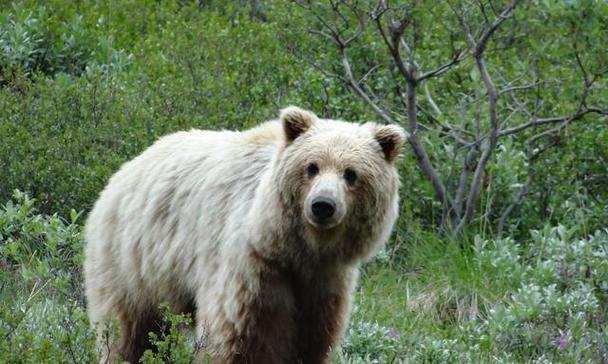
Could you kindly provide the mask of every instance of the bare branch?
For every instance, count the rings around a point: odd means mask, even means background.
[[[476,63],[476,67],[481,75],[487,90],[490,124],[489,139],[482,143],[481,154],[473,175],[466,202],[463,214],[454,232],[455,235],[460,233],[472,216],[478,200],[480,189],[485,173],[487,164],[495,149],[499,132],[499,127],[497,109],[498,93],[495,85],[489,73],[483,54],[488,41],[492,35],[504,21],[511,15],[514,8],[519,0],[511,0],[510,4],[492,24],[484,30],[480,39],[476,44],[473,53]]]
[[[580,69],[583,76],[583,79],[585,87],[588,87],[590,84],[589,77],[587,72],[581,60],[578,49],[577,44],[577,42],[574,42],[574,53],[577,64]]]
[[[406,11],[401,18],[396,22],[390,21],[387,27],[390,34],[386,33],[381,21],[382,15],[375,18],[377,27],[401,75],[405,78],[407,85],[407,95],[405,102],[407,111],[408,121],[409,143],[412,147],[418,165],[421,169],[423,173],[430,181],[437,199],[447,210],[453,210],[453,204],[439,175],[433,166],[417,134],[418,128],[416,94],[417,79],[415,75],[416,67],[415,61],[410,53],[410,63],[411,69],[407,68],[401,56],[400,50],[400,46],[404,32],[409,23],[408,15]]]
[[[474,57],[479,57],[485,50],[488,41],[492,35],[504,21],[510,17],[519,0],[512,0],[509,4],[490,26],[485,29],[480,38],[477,42],[473,53]]]
[[[418,125],[416,111],[416,84],[408,82],[407,87],[407,101],[408,123],[408,131],[410,135],[408,140],[412,148],[418,164],[425,176],[430,180],[437,199],[441,202],[444,207],[450,210],[453,210],[453,203],[449,197],[443,184],[437,172],[434,168],[423,146],[418,137],[417,130]]]
[[[441,115],[443,114],[435,102],[431,94],[427,83],[423,83],[423,90],[425,94],[425,96],[429,104],[436,114]]]
[[[592,107],[588,107],[586,110],[590,112],[605,116],[608,115],[608,108],[600,109],[602,108]]]
[[[457,146],[469,146],[470,142],[462,138],[459,134],[464,134],[471,135],[471,133],[465,130],[456,127],[446,122],[442,122],[435,117],[427,110],[418,104],[416,109],[423,113],[434,123],[440,126],[439,132],[441,136],[446,136],[451,138],[455,141]],[[426,130],[430,128],[424,126],[419,121],[418,125],[423,127]],[[407,109],[407,104],[405,100],[403,103]]]
[[[356,81],[351,68],[349,60],[344,48],[340,48],[340,52],[342,59],[342,64],[347,77],[346,80],[348,86],[372,108],[386,123],[394,123],[394,121],[389,114],[377,105],[363,90]]]
[[[387,33],[382,22],[382,14],[386,13],[386,4],[382,3],[384,7],[378,10],[378,15],[374,17],[375,22],[378,30],[401,75],[405,78],[407,85],[407,95],[404,101],[407,110],[408,122],[408,131],[410,135],[408,141],[412,148],[418,165],[422,172],[430,181],[437,199],[447,210],[453,210],[453,204],[439,175],[433,166],[428,155],[417,134],[418,128],[416,94],[417,81],[415,75],[415,62],[411,56],[410,64],[413,70],[408,70],[401,56],[400,49],[400,45],[404,31],[409,23],[406,12],[399,21],[395,22],[390,21],[387,27],[390,34]]]
[[[314,29],[306,29],[306,33],[307,31],[308,33],[321,36],[331,41],[334,41],[334,36],[325,32]]]
[[[390,34],[387,34],[382,23],[382,15],[375,16],[375,20],[376,26],[395,63],[400,74],[405,78],[408,83],[412,82],[416,83],[416,78],[407,68],[401,56],[400,49],[400,42],[406,27],[409,23],[407,18],[407,14],[405,14],[402,19],[395,23],[390,21],[387,27]],[[380,13],[384,14],[385,12]]]
[[[499,96],[500,95],[514,91],[528,90],[529,89],[534,88],[542,84],[542,82],[538,81],[536,81],[533,83],[525,85],[515,86],[505,88],[498,91]]]
[[[420,82],[428,78],[435,77],[439,76],[450,70],[453,66],[457,64],[465,58],[468,50],[462,50],[453,57],[451,61],[447,63],[432,71],[427,72],[417,77],[417,82]]]
[[[477,148],[473,146],[467,152],[463,161],[463,168],[459,180],[454,202],[456,215],[460,217],[462,213],[464,198],[466,192],[466,188],[468,184],[468,180],[470,175],[474,170],[474,160],[477,155]]]
[[[604,114],[605,110],[597,109],[599,108],[588,108],[576,112],[570,115],[536,119],[532,119],[525,123],[508,129],[504,129],[499,132],[499,136],[505,136],[515,134],[527,129],[533,127],[549,124],[553,124],[568,121],[577,120],[582,118],[585,114],[591,113]]]
[[[491,129],[489,135],[489,140],[484,144],[482,144],[482,152],[473,176],[466,203],[464,213],[455,231],[456,234],[460,232],[469,221],[474,211],[478,199],[480,188],[485,172],[486,166],[495,148],[499,130],[497,118],[497,94],[495,86],[488,72],[484,59],[479,55],[476,60],[477,66],[480,72],[488,90],[489,105]]]
[[[478,6],[480,9],[485,22],[488,23],[489,23],[489,19],[487,13],[486,15],[485,7],[482,1],[481,0],[477,0]]]
[[[358,24],[357,29],[353,35],[344,41],[345,48],[347,47],[354,41],[359,38],[367,26],[365,18],[361,13],[357,7],[351,5],[347,2],[343,2],[344,5],[349,8],[350,11],[354,14],[357,19]],[[338,7],[337,11],[342,18],[345,18],[341,12]],[[345,21],[347,24],[348,22],[346,19]]]
[[[379,65],[376,65],[371,68],[359,79],[358,83],[360,84],[366,81],[368,77],[380,67]]]

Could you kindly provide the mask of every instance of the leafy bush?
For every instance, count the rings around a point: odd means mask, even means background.
[[[62,22],[55,27],[51,27],[49,20],[51,13],[45,6],[33,9],[24,7],[20,4],[14,3],[10,12],[0,14],[0,87],[14,80],[15,74],[32,75],[35,71],[47,75],[54,75],[58,73],[65,73],[75,75],[80,75],[92,58],[93,49],[91,48],[87,30],[84,28],[82,18],[75,15],[73,18]]]
[[[577,239],[574,234],[575,230],[560,226],[532,232],[533,244],[530,248],[530,256],[525,260],[513,261],[512,266],[519,266],[523,273],[522,285],[508,299],[489,310],[488,315],[475,330],[475,334],[481,338],[480,345],[492,347],[496,352],[506,351],[518,360],[543,360],[551,362],[598,362],[608,358],[608,338],[603,327],[608,305],[608,230],[599,230],[587,238]]]
[[[499,240],[476,239],[471,262],[478,269],[475,275],[486,275],[495,286],[502,287],[503,297],[493,302],[485,301],[486,308],[471,320],[460,320],[457,337],[427,341],[413,353],[416,363],[422,354],[427,359],[439,352],[449,353],[454,351],[466,356],[459,358],[483,358],[508,362],[559,362],[563,363],[600,362],[608,358],[608,338],[603,327],[608,311],[608,230],[600,230],[585,238],[577,238],[577,229],[560,226],[532,232],[532,244],[524,246],[509,239]],[[443,356],[438,362],[451,362],[450,356]],[[477,289],[480,295],[488,289]],[[507,288],[515,283],[515,291]],[[452,348],[446,352],[436,348]]]
[[[331,113],[327,99],[344,91],[338,86],[324,91],[325,80],[317,72],[303,65],[275,38],[283,24],[250,19],[247,9],[237,5],[213,5],[200,10],[195,3],[161,3],[151,0],[146,2],[96,3],[82,13],[76,3],[50,2],[47,6],[57,11],[51,16],[36,15],[46,12],[32,5],[5,9],[5,19],[35,19],[36,26],[56,34],[70,32],[68,24],[81,28],[91,55],[79,77],[57,72],[54,77],[45,77],[38,73],[16,73],[0,91],[0,121],[0,139],[11,141],[0,145],[0,170],[6,188],[0,189],[0,201],[9,199],[11,190],[17,188],[37,197],[40,211],[67,216],[71,207],[88,210],[110,176],[122,163],[139,153],[161,136],[174,131],[193,128],[232,129],[249,127],[277,116],[278,109],[292,103]],[[362,107],[352,107],[352,98],[342,96],[331,104],[336,110],[348,110],[353,118]],[[282,6],[271,7],[279,18],[287,10]]]
[[[13,194],[15,201],[6,203],[0,211],[0,338],[0,362],[8,363],[61,362],[94,362],[97,354],[94,335],[90,328],[84,307],[80,269],[82,258],[82,247],[81,230],[77,224],[78,214],[72,211],[70,223],[57,216],[36,215],[35,201],[17,191]]]
[[[73,206],[86,212],[113,171],[164,134],[189,128],[242,129],[276,116],[278,109],[292,103],[317,111],[321,116],[357,120],[378,120],[376,116],[340,82],[323,70],[336,71],[341,67],[338,52],[324,40],[307,35],[311,15],[281,1],[264,1],[265,22],[251,15],[251,7],[244,3],[184,1],[166,2],[153,1],[93,2],[84,8],[76,3],[52,0],[41,6],[34,1],[0,5],[0,53],[4,86],[0,90],[0,139],[11,141],[0,145],[0,173],[6,187],[0,190],[0,201],[8,200],[15,187],[38,198],[40,211],[66,216]],[[510,216],[525,215],[526,219],[511,218],[506,228],[519,238],[549,219],[554,225],[571,216],[572,206],[586,210],[588,233],[600,227],[608,214],[603,176],[607,164],[605,152],[596,146],[606,144],[608,134],[599,122],[571,125],[572,133],[559,138],[559,148],[548,151],[536,170],[547,172],[544,178],[535,178],[527,196]],[[497,155],[490,163],[474,231],[491,232],[502,207],[510,202],[525,180],[527,169],[522,138],[502,138]],[[400,167],[403,175],[401,224],[420,223],[426,226],[438,225],[442,218],[430,184],[419,171],[408,148]],[[382,102],[401,106],[401,98],[386,90],[400,89],[383,42],[367,29],[359,45],[350,50],[356,72],[377,66],[371,91],[387,98]],[[430,89],[436,100],[446,111],[437,122],[450,123],[475,119],[474,95],[461,96],[472,89],[477,75],[460,66]],[[508,49],[491,55],[497,73],[530,77],[529,64],[509,61],[523,48],[527,52],[534,48],[523,40],[515,42],[499,39]],[[445,135],[431,128],[420,135],[436,165],[455,163],[463,152],[446,141]],[[449,58],[452,51],[438,46],[449,36],[449,24],[436,24],[436,32],[423,33],[421,58],[430,65]],[[549,86],[562,79],[579,81],[563,59],[548,53],[532,55],[538,67],[546,71]],[[545,4],[538,8],[522,7],[522,19],[516,21],[529,42],[537,42],[545,35],[544,29],[524,16],[552,17]],[[589,4],[577,6],[554,5],[556,18],[567,27]],[[546,113],[570,112],[578,90],[569,86],[565,103],[546,102],[542,106]],[[595,45],[584,60],[593,71],[602,57]],[[449,186],[456,182],[450,167],[438,171]],[[430,126],[437,121],[421,110],[420,121]],[[420,4],[420,21],[431,22],[431,18]],[[594,104],[602,84],[598,83],[589,95]],[[556,35],[560,40],[557,52],[572,50]],[[585,45],[593,43],[590,37],[577,35]]]
[[[377,117],[330,73],[342,69],[338,52],[323,39],[306,35],[312,20],[301,8],[273,0],[263,1],[263,15],[252,15],[250,4],[261,2],[173,1],[71,2],[26,0],[0,3],[0,201],[7,201],[0,211],[0,339],[0,362],[95,362],[98,355],[85,313],[81,274],[82,250],[81,222],[112,172],[164,134],[189,128],[242,129],[276,116],[278,109],[292,103],[315,110],[324,117],[377,121]],[[529,165],[524,155],[525,134],[501,139],[483,182],[484,191],[470,233],[455,245],[427,227],[438,225],[442,218],[432,187],[417,168],[412,154],[407,147],[399,166],[402,177],[400,218],[387,251],[364,270],[346,340],[335,361],[343,363],[564,362],[607,362],[607,247],[608,190],[606,184],[608,130],[600,117],[573,123],[548,142],[526,197],[515,208],[507,225],[508,237],[492,240],[492,224],[525,181]],[[522,3],[512,21],[517,31],[503,33],[487,48],[496,82],[516,78],[524,85],[543,79],[538,115],[566,115],[577,106],[581,83],[570,40],[587,47],[581,61],[590,73],[604,70],[603,34],[607,7],[592,1]],[[435,165],[461,165],[462,149],[449,144],[436,124],[470,126],[488,110],[474,106],[485,92],[475,87],[480,78],[465,61],[430,87],[429,91],[444,112],[434,117],[426,97],[420,93],[420,123],[430,128],[419,133]],[[349,53],[356,74],[372,69],[366,90],[378,96],[382,105],[393,105],[401,112],[400,86],[383,43],[366,30]],[[452,23],[431,21],[450,4],[419,3],[413,9],[416,21],[434,30],[416,35],[417,57],[430,70],[450,58],[454,50],[439,45],[451,38]],[[167,331],[155,339],[159,351],[146,353],[147,362],[191,361],[197,343],[182,329],[188,318],[167,314]],[[600,76],[589,94],[589,105],[602,104],[606,80]],[[437,170],[450,189],[458,182],[452,167]],[[534,96],[533,89],[517,91],[504,100],[517,103]],[[532,58],[530,62],[521,62],[522,51]],[[501,110],[511,112],[502,101]]]
[[[508,363],[531,362],[600,362],[608,358],[608,337],[604,329],[608,303],[608,230],[599,230],[582,239],[579,227],[559,226],[532,232],[530,241],[523,245],[509,238],[496,240],[476,238],[468,250],[460,250],[439,240],[427,239],[427,245],[416,248],[419,257],[411,262],[377,261],[364,272],[361,290],[356,297],[356,307],[342,347],[334,360],[338,363],[410,363],[495,362]],[[0,333],[4,339],[0,344],[0,362],[93,362],[99,355],[85,312],[81,280],[82,240],[78,214],[72,210],[70,222],[56,215],[48,216],[37,214],[34,201],[21,192],[14,192],[14,202],[7,202],[0,211]],[[145,353],[145,363],[171,362],[188,363],[204,349],[205,338],[195,339],[187,328],[190,317],[166,313],[164,322],[167,329],[160,336],[151,336],[158,350]]]
[[[187,330],[188,326],[192,324],[192,319],[187,315],[171,313],[165,305],[162,310],[164,312],[160,336],[154,333],[149,334],[156,351],[147,350],[144,354],[141,360],[143,364],[161,364],[165,363],[184,364],[189,364],[195,362],[204,364],[210,362],[210,359],[205,352],[208,337],[204,335],[201,337],[196,338],[192,336],[191,330]]]
[[[344,360],[354,360],[359,359],[371,364],[390,362],[397,356],[399,344],[397,339],[400,333],[394,328],[390,329],[381,326],[376,323],[372,323],[364,321],[352,321],[348,329],[342,347],[342,353]]]

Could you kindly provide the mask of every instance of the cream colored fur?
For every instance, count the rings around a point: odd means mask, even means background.
[[[116,319],[121,324],[123,337],[111,348],[128,359],[136,360],[134,348],[142,329],[161,303],[168,303],[174,311],[188,312],[193,304],[198,336],[204,332],[208,335],[207,351],[221,363],[327,363],[331,349],[335,347],[345,328],[360,263],[374,254],[388,238],[398,212],[398,176],[394,166],[394,158],[405,139],[404,131],[394,126],[381,126],[371,123],[360,125],[331,120],[320,120],[312,113],[292,107],[285,110],[280,121],[271,121],[244,132],[194,130],[170,135],[161,139],[139,156],[127,163],[112,177],[89,215],[86,226],[85,284],[90,318],[94,324]],[[332,188],[344,206],[344,217],[336,227],[321,229],[308,222],[305,211],[309,194],[322,188],[314,183],[321,181]],[[356,169],[360,186],[348,187],[341,174],[346,166]],[[306,178],[306,167],[313,161],[319,165],[319,178]],[[384,143],[387,136],[393,146]]]

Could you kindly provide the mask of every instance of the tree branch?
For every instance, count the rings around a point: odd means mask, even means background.
[[[413,82],[407,82],[407,102],[408,124],[408,131],[410,135],[408,140],[410,145],[411,145],[419,167],[432,184],[437,200],[441,202],[444,207],[450,210],[453,210],[453,204],[446,191],[445,187],[433,166],[423,146],[418,137],[417,131],[418,121],[417,123],[416,94],[416,84]]]
[[[441,75],[450,70],[453,66],[457,64],[465,58],[468,50],[462,50],[453,57],[451,61],[443,65],[432,71],[427,72],[417,77],[417,82],[420,82],[429,78],[436,77]]]
[[[543,83],[539,81],[535,82],[530,84],[517,86],[513,86],[505,88],[504,88],[498,91],[499,95],[510,92],[515,91],[523,90],[527,90],[532,88],[537,87]]]
[[[497,118],[497,94],[495,86],[487,70],[487,67],[481,53],[476,58],[476,63],[488,90],[489,108],[491,129],[489,135],[489,141],[482,145],[482,153],[474,173],[469,190],[464,212],[458,225],[455,231],[456,234],[460,233],[473,214],[478,199],[481,183],[485,173],[486,166],[495,148],[499,130]]]
[[[488,42],[493,33],[497,30],[502,23],[511,16],[513,11],[517,4],[518,4],[519,0],[512,0],[509,4],[490,26],[485,29],[477,43],[474,49],[473,56],[477,58],[484,52]]]
[[[507,7],[489,27],[485,29],[477,43],[473,44],[472,36],[469,32],[468,37],[474,48],[473,55],[475,59],[477,69],[481,75],[487,90],[490,124],[489,140],[482,144],[481,155],[474,172],[465,206],[464,212],[456,228],[453,233],[455,235],[459,234],[470,220],[473,214],[478,200],[480,189],[485,173],[486,167],[495,149],[499,131],[497,108],[498,94],[496,87],[489,73],[483,54],[486,47],[487,43],[492,35],[504,21],[511,15],[514,8],[517,4],[519,0],[512,0]]]
[[[515,134],[527,129],[533,127],[549,124],[553,124],[568,121],[572,121],[581,119],[585,115],[590,113],[594,113],[602,115],[608,115],[608,110],[603,110],[599,108],[593,107],[585,108],[574,113],[570,115],[564,116],[559,116],[544,118],[536,119],[532,119],[525,123],[508,129],[504,129],[499,132],[499,137]]]
[[[346,80],[349,87],[360,97],[382,118],[384,122],[391,124],[395,122],[388,113],[378,106],[365,92],[359,85],[356,81],[351,68],[349,60],[344,48],[339,48],[342,59],[342,64],[347,77]]]
[[[464,198],[466,191],[470,174],[475,170],[474,160],[478,153],[476,146],[471,146],[463,159],[463,168],[459,180],[454,202],[456,215],[460,218],[462,214],[463,207],[464,203]]]

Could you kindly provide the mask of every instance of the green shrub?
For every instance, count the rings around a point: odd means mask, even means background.
[[[76,4],[53,1],[46,5],[54,10],[53,16],[38,16],[48,10],[31,5],[5,9],[4,18],[29,17],[36,20],[37,27],[61,34],[71,31],[67,25],[81,28],[91,53],[79,77],[60,72],[51,78],[22,67],[22,73],[16,73],[0,91],[0,125],[0,146],[0,171],[4,184],[0,192],[0,201],[10,199],[10,191],[16,188],[27,192],[39,200],[39,209],[49,214],[58,212],[65,217],[74,206],[87,212],[110,176],[125,161],[135,156],[161,136],[174,131],[193,128],[220,129],[243,129],[277,116],[278,109],[292,103],[324,111],[328,97],[342,94],[344,90],[338,85],[329,85],[319,72],[303,65],[275,38],[284,24],[250,19],[247,9],[237,5],[214,5],[201,10],[193,3],[123,2],[110,5],[102,1],[83,12]],[[361,106],[354,108],[351,96],[341,96],[331,104],[337,110],[349,111],[348,117],[354,117]],[[286,7],[272,5],[276,19],[282,18]]]
[[[36,214],[35,201],[17,191],[14,195],[15,202],[7,202],[0,211],[0,338],[0,363],[59,363],[66,362],[79,363],[96,362],[97,351],[95,347],[95,336],[90,328],[84,307],[81,278],[82,245],[81,230],[77,224],[78,214],[72,210],[70,223],[55,215],[45,216]]]
[[[207,336],[194,338],[191,328],[187,330],[192,324],[192,319],[188,315],[174,314],[169,311],[166,306],[162,308],[164,313],[161,325],[161,334],[150,333],[150,338],[156,350],[146,350],[141,360],[145,364],[161,364],[165,363],[182,364],[189,364],[195,362],[203,364],[209,362],[210,358],[206,356],[205,351],[207,343]]]
[[[356,306],[342,347],[334,359],[338,363],[450,363],[455,362],[508,363],[531,362],[600,362],[608,357],[608,338],[604,329],[608,310],[608,230],[599,230],[586,238],[579,227],[558,226],[532,232],[530,240],[524,244],[509,238],[496,240],[477,237],[468,248],[460,249],[439,239],[426,237],[426,244],[413,248],[417,259],[406,260],[382,259],[365,268],[362,285],[356,296]],[[82,241],[79,214],[72,210],[69,222],[56,215],[50,216],[37,214],[35,200],[15,191],[14,202],[7,202],[0,211],[0,333],[4,339],[0,344],[0,362],[93,362],[100,356],[85,313],[81,279]],[[189,317],[167,313],[163,321],[166,329],[161,335],[152,337],[157,349],[146,353],[143,360],[148,363],[188,363],[204,350],[205,338],[192,338]]]
[[[264,1],[265,22],[251,15],[251,7],[243,2],[154,1],[92,2],[85,7],[73,2],[50,0],[42,6],[36,0],[0,5],[0,67],[4,85],[0,90],[0,141],[0,168],[4,184],[0,192],[0,201],[8,200],[15,187],[38,198],[40,211],[68,216],[70,207],[88,211],[111,174],[125,161],[132,158],[164,134],[191,128],[224,129],[244,129],[276,116],[278,109],[292,103],[315,110],[322,116],[355,120],[377,120],[376,116],[339,81],[319,69],[337,72],[341,66],[339,54],[323,39],[309,36],[311,16],[298,7],[278,1]],[[587,233],[599,228],[608,215],[603,177],[607,165],[606,153],[596,146],[605,145],[608,135],[600,123],[572,124],[572,136],[565,134],[537,167],[540,172],[526,197],[513,212],[507,228],[517,239],[546,221],[556,225],[579,210],[585,210]],[[479,217],[473,222],[475,232],[492,233],[493,223],[525,180],[526,167],[523,138],[503,138],[497,156],[490,162]],[[401,227],[411,223],[435,227],[442,219],[430,185],[415,165],[414,158],[407,147],[400,167],[403,177]],[[361,45],[350,49],[354,69],[359,72],[380,65],[370,85],[386,104],[399,109],[402,100],[389,90],[400,88],[393,70],[384,63],[391,62],[383,44],[370,27],[362,36]],[[461,96],[473,88],[471,75],[459,68],[439,80],[431,91],[446,112],[439,122],[452,123],[457,119],[473,120],[476,108],[467,106],[473,101]],[[459,158],[460,149],[449,147],[444,135],[432,127],[420,135],[435,165],[448,165]],[[423,34],[424,63],[433,64],[450,57],[450,49],[435,49],[448,36],[446,27],[438,27],[438,33]],[[526,43],[515,43],[491,59],[508,73],[528,75],[528,65],[509,61]],[[551,72],[551,77],[575,77],[550,54],[539,58]],[[543,104],[547,114],[570,112],[571,96],[564,105]],[[543,35],[543,29],[523,21],[518,25],[530,31],[531,42]],[[577,10],[559,5],[560,22],[577,16]],[[451,168],[438,171],[449,186],[457,182]],[[420,122],[430,125],[437,122],[421,111]],[[587,61],[595,66],[597,54],[592,53]],[[594,88],[589,101],[599,102]],[[544,8],[534,10],[547,17]],[[425,12],[420,20],[429,21]]]
[[[89,34],[83,23],[82,18],[75,15],[58,24],[53,24],[50,20],[52,12],[47,7],[27,8],[14,2],[11,11],[0,13],[0,87],[14,80],[16,74],[22,74],[30,76],[36,72],[51,76],[61,72],[73,75],[80,75],[91,60],[93,51]]]
[[[399,333],[395,328],[390,329],[377,324],[364,321],[352,321],[348,329],[344,341],[341,347],[343,356],[345,360],[354,360],[358,358],[368,363],[382,363],[389,362],[395,358],[399,351],[399,344],[398,339]]]

